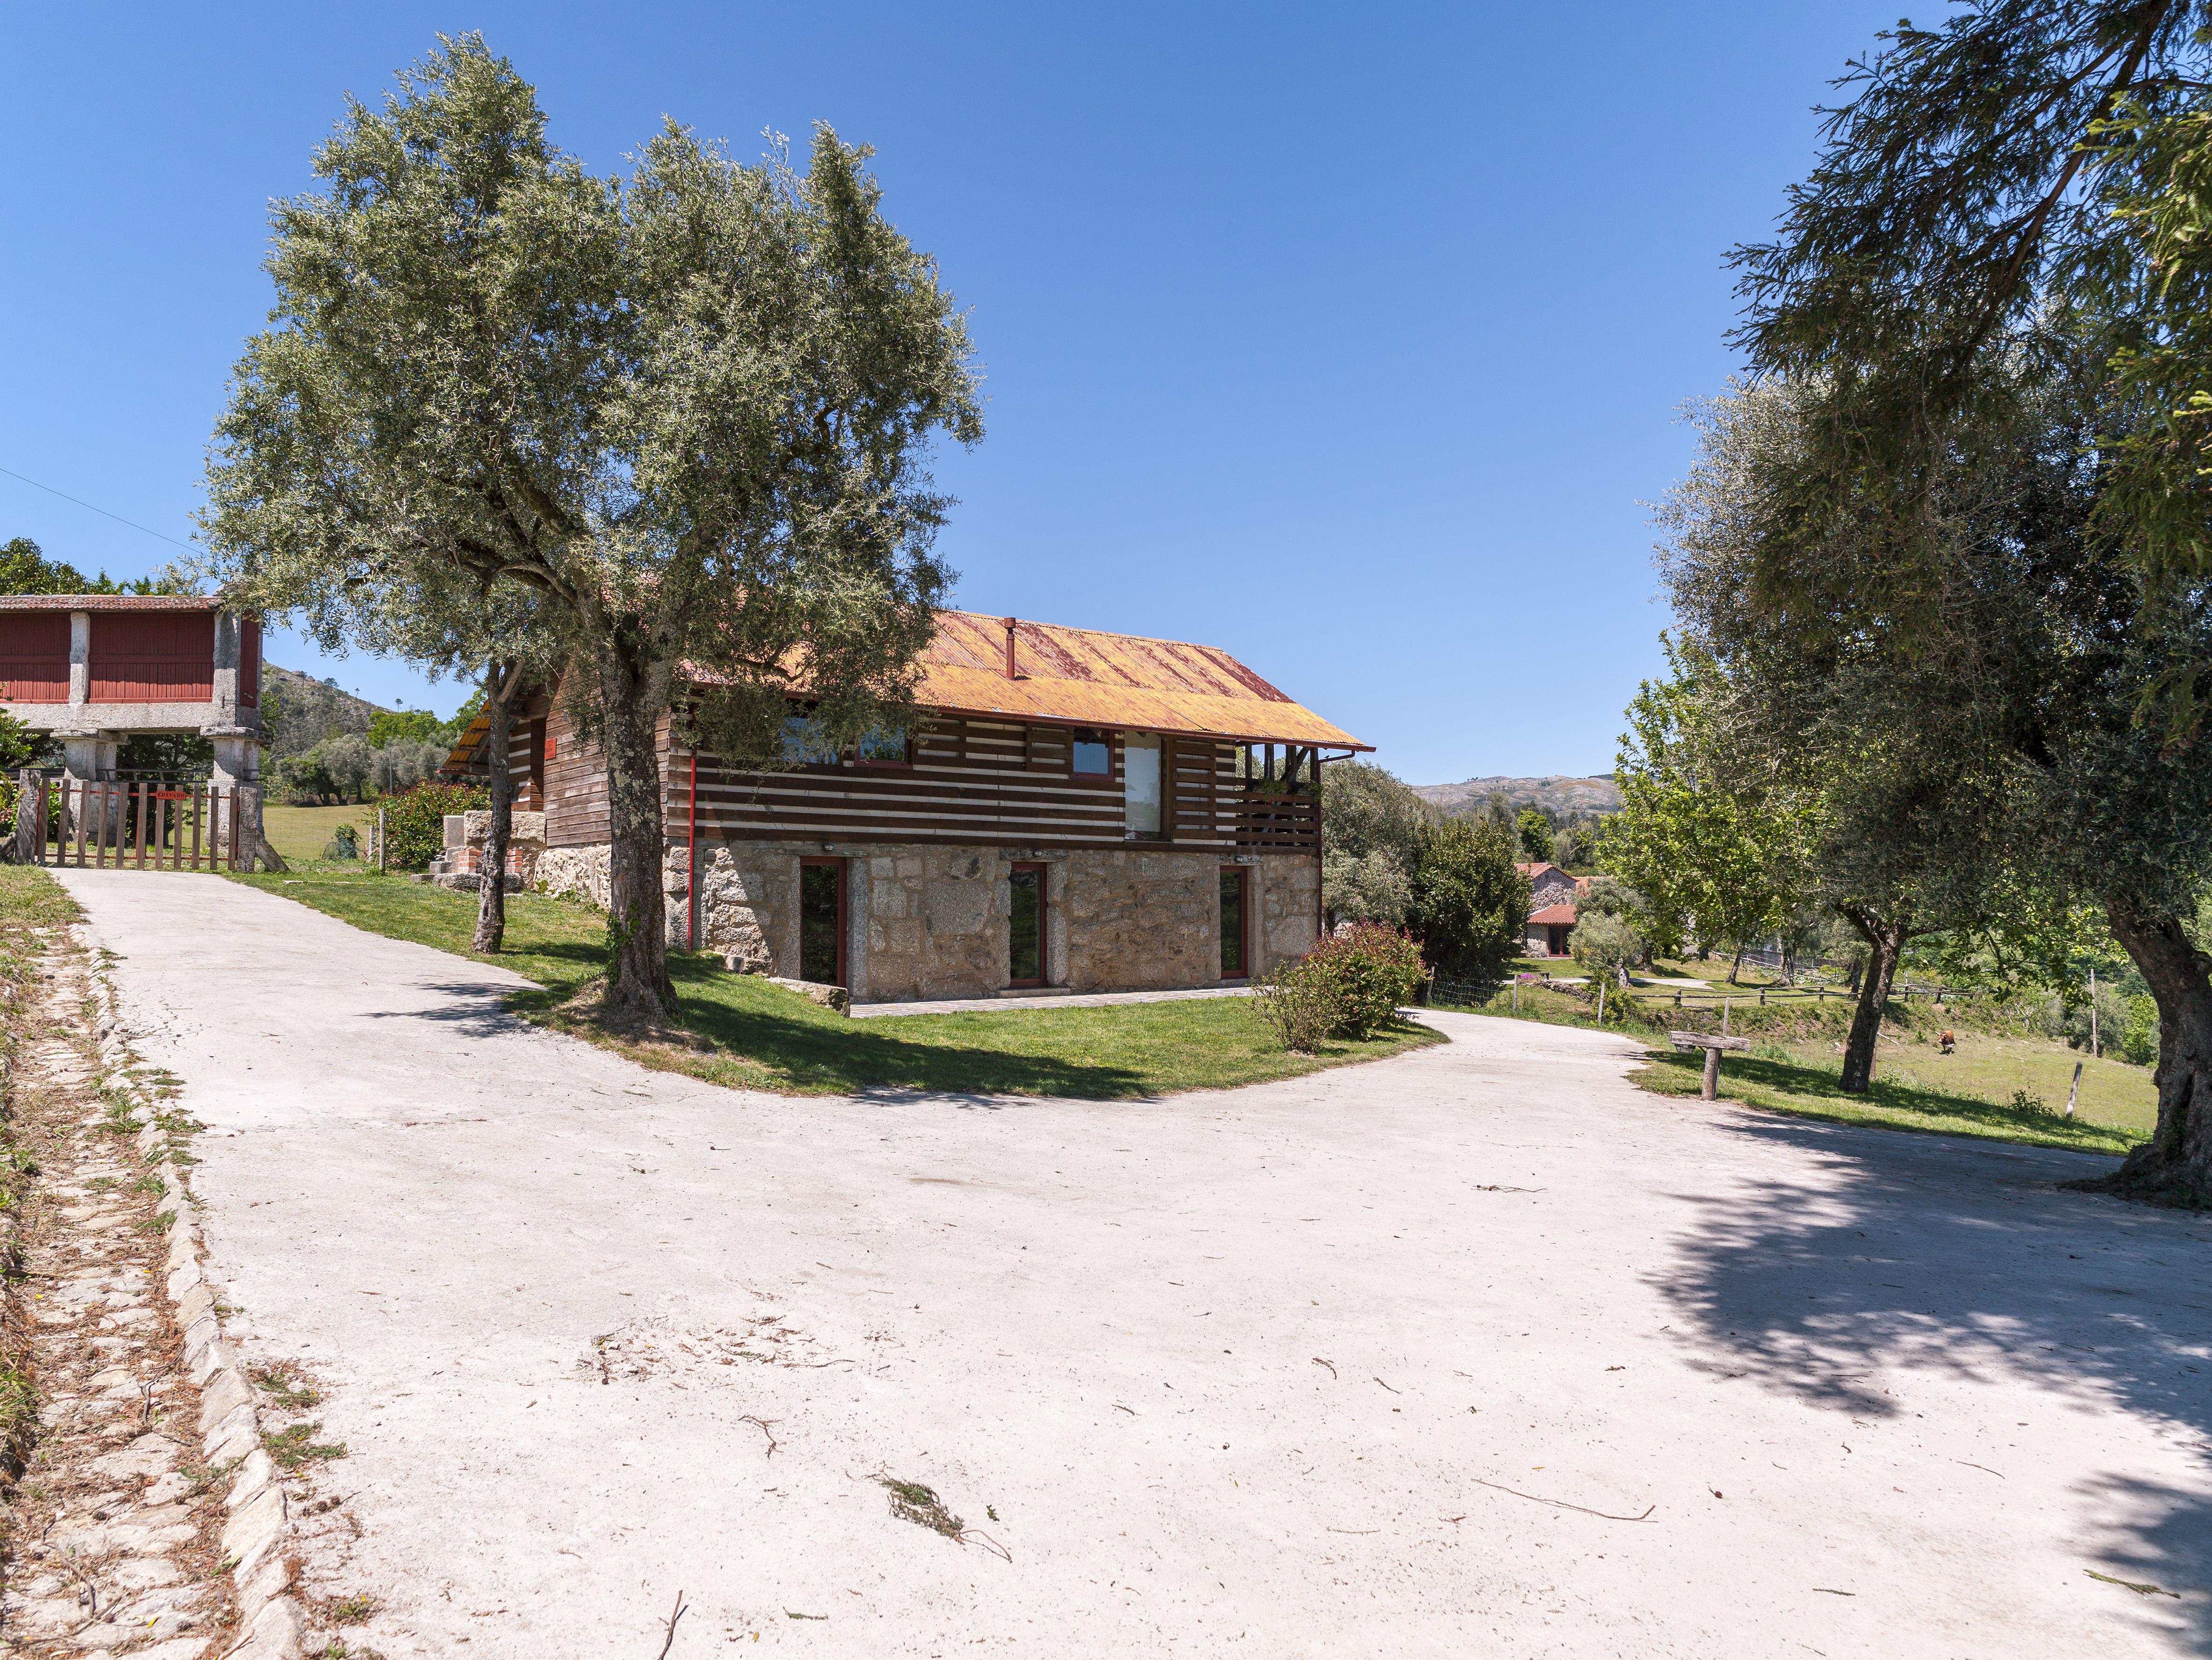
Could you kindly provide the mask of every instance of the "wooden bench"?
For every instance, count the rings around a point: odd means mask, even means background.
[[[1703,1049],[1705,1052],[1700,1098],[1709,1102],[1717,1099],[1720,1056],[1723,1049],[1747,1050],[1752,1046],[1748,1038],[1682,1031],[1669,1031],[1670,1041],[1675,1048],[1685,1050]]]

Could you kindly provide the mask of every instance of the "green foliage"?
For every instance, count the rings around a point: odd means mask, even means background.
[[[489,792],[480,786],[426,783],[392,799],[384,805],[385,864],[392,871],[423,871],[444,848],[444,817],[489,808]]]
[[[370,750],[381,750],[397,742],[437,743],[446,739],[447,723],[427,710],[393,711],[379,709],[370,716],[366,737]]]
[[[1710,653],[1665,642],[1672,676],[1666,682],[1645,682],[1627,710],[1632,732],[1621,737],[1615,773],[1623,807],[1606,821],[1597,849],[1599,863],[1643,895],[1645,927],[1655,951],[1678,955],[1692,934],[1700,943],[1735,945],[1765,937],[1784,921],[1787,895],[1801,872],[1806,826],[1804,808],[1784,793],[1742,781],[1726,755],[1727,734],[1717,720],[1726,676]]]
[[[1302,962],[1301,971],[1311,974],[1334,988],[1337,1019],[1329,1035],[1357,1040],[1367,1038],[1387,1025],[1399,1007],[1410,1003],[1425,972],[1419,946],[1398,930],[1362,922],[1323,937]]]
[[[1250,1006],[1286,1053],[1316,1055],[1338,1023],[1340,1013],[1336,986],[1328,977],[1310,970],[1303,958],[1279,964],[1253,979],[1250,989]]]
[[[1428,803],[1383,768],[1356,760],[1332,762],[1322,769],[1323,891],[1325,909],[1331,923],[1345,920],[1396,924],[1403,921],[1410,898],[1411,873],[1419,856],[1421,836],[1438,818]]]
[[[1626,915],[1618,911],[1588,912],[1578,908],[1577,924],[1569,941],[1571,952],[1576,961],[1593,980],[1606,978],[1617,979],[1644,956],[1645,943]]]
[[[1523,859],[1529,862],[1553,862],[1555,856],[1555,844],[1553,826],[1542,813],[1533,808],[1525,808],[1520,813],[1517,823],[1517,834]]]
[[[141,595],[187,593],[197,590],[187,574],[167,569],[148,577],[118,581],[102,573],[91,580],[65,562],[47,559],[37,542],[20,536],[0,545],[0,594],[133,594]]]
[[[365,738],[353,733],[343,733],[326,738],[305,754],[289,757],[276,763],[276,782],[288,799],[301,805],[360,800],[373,771],[373,758]]]
[[[1515,867],[1519,847],[1505,826],[1493,820],[1461,818],[1425,830],[1410,887],[1408,927],[1429,964],[1442,976],[1482,989],[1502,982],[1522,948],[1530,906],[1530,885]]]

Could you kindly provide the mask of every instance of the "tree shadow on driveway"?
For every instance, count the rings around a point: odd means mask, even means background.
[[[2154,1583],[2185,1594],[2179,1604],[2152,1597],[2195,1653],[2212,1649],[2212,1216],[2161,1211],[2057,1189],[2056,1183],[2109,1169],[2118,1161],[2058,1151],[1749,1116],[1716,1126],[1717,1132],[1814,1156],[1805,1174],[1679,1195],[1699,1212],[1659,1288],[1698,1335],[1702,1369],[1866,1419],[1893,1418],[1904,1409],[1884,1387],[1900,1379],[2026,1383],[2069,1410],[2126,1414],[2167,1426],[2201,1478],[2192,1490],[2100,1473],[2075,1487],[2081,1514],[2115,1518],[2114,1531],[2082,1543],[2081,1556],[2118,1578]]]

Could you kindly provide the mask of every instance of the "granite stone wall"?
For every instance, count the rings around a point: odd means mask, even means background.
[[[1182,988],[1218,983],[1218,869],[1227,861],[1249,867],[1255,970],[1302,954],[1314,943],[1318,873],[1314,860],[1297,855],[1224,855],[1152,847],[1071,850],[868,844],[830,848],[847,860],[848,979],[856,1002],[984,997],[1007,987],[1012,867],[1018,862],[1043,863],[1047,875],[1047,983],[1080,992]],[[735,958],[750,971],[797,976],[799,954],[798,901],[801,859],[823,855],[819,842],[702,842],[698,861],[702,948]],[[538,888],[608,904],[608,849],[602,846],[545,849],[536,864]],[[686,849],[672,846],[663,866],[670,944],[685,944],[690,893]]]

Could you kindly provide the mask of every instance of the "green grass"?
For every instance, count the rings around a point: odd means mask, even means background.
[[[310,806],[270,805],[264,808],[264,829],[270,843],[289,865],[321,864],[324,849],[341,824],[353,824],[359,833],[359,845],[367,851],[369,829],[375,821],[375,803],[358,806]]]
[[[1939,1055],[1918,1071],[1885,1056],[1867,1095],[1847,1095],[1840,1089],[1840,1063],[1796,1055],[1787,1060],[1774,1057],[1788,1051],[1770,1045],[1767,1055],[1724,1055],[1719,1088],[1721,1098],[1752,1107],[1838,1122],[1916,1131],[1960,1134],[2100,1153],[2124,1153],[2146,1134],[2148,1122],[2112,1122],[2081,1116],[2069,1121],[2063,1116],[2063,1091],[2050,1104],[2058,1111],[2016,1107],[1924,1082],[1919,1073],[1943,1064]],[[1633,1074],[1635,1083],[1656,1094],[1697,1096],[1700,1090],[1703,1055],[1667,1049],[1652,1051],[1650,1065]]]
[[[521,894],[509,898],[507,950],[489,960],[527,977],[543,989],[517,994],[509,1004],[520,1014],[604,1042],[645,1064],[729,1085],[805,1095],[892,1088],[960,1093],[1014,1093],[1115,1100],[1240,1085],[1382,1057],[1444,1040],[1431,1030],[1401,1022],[1366,1042],[1332,1042],[1316,1057],[1284,1052],[1243,998],[1086,1007],[848,1019],[760,978],[726,973],[717,958],[672,952],[669,962],[685,1027],[707,1046],[696,1050],[664,1042],[635,1042],[595,1031],[563,1006],[605,964],[605,915],[579,902]],[[398,878],[331,871],[234,878],[374,933],[469,957],[477,898]]]

